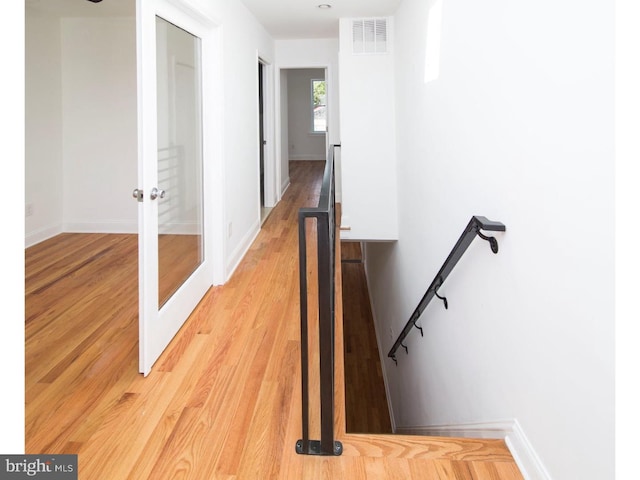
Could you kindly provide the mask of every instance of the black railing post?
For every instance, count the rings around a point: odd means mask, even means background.
[[[307,293],[306,241],[306,216],[304,212],[300,211],[298,220],[299,228],[299,264],[300,286],[301,353],[301,371],[302,393],[302,439],[298,441],[301,450],[305,451],[309,450],[309,392],[308,367],[309,363],[308,356],[308,316]]]
[[[334,423],[335,317],[335,187],[333,146],[331,146],[325,169],[318,207],[299,209],[300,296],[301,328],[302,396],[302,438],[296,442],[296,452],[300,454],[317,455],[342,455],[342,444],[334,439]],[[309,439],[309,400],[308,303],[306,253],[306,218],[315,218],[317,223],[318,294],[319,362],[320,394],[320,421],[321,437],[319,441]]]
[[[318,267],[319,313],[320,381],[321,409],[321,452],[333,452],[334,382],[334,350],[333,346],[334,338],[334,312],[331,304],[332,298],[331,291],[334,287],[331,269],[328,261],[320,261]],[[330,256],[328,214],[318,215],[318,258],[329,260]]]

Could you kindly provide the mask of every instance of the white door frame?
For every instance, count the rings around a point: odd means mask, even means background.
[[[332,127],[330,123],[331,112],[333,107],[334,89],[338,86],[334,84],[332,66],[327,63],[302,63],[300,64],[292,64],[278,65],[275,70],[275,95],[274,104],[279,106],[275,109],[275,125],[276,129],[275,142],[275,156],[278,160],[277,165],[275,182],[278,187],[276,190],[276,197],[278,201],[282,198],[282,194],[280,186],[282,181],[282,171],[281,167],[282,149],[289,146],[282,146],[282,128],[289,128],[282,125],[281,98],[281,74],[283,70],[314,69],[322,69],[325,73],[325,79],[327,91],[327,123],[326,144],[328,153],[328,147],[336,137],[337,132],[332,132]]]
[[[264,116],[263,114],[264,130],[264,137],[267,143],[264,152],[264,192],[265,196],[264,201],[265,207],[271,207],[275,206],[279,199],[277,194],[276,181],[277,174],[276,163],[274,157],[274,131],[273,120],[274,116],[273,85],[273,64],[263,55],[257,52],[257,62],[263,65],[263,83],[262,81]],[[256,105],[258,105],[259,99],[257,91],[256,94]],[[261,145],[258,145],[258,160],[260,153]],[[259,113],[258,111],[258,122],[260,122]]]
[[[140,275],[139,298],[139,340],[140,372],[146,376],[157,359],[210,286],[223,281],[223,219],[224,205],[222,143],[222,60],[219,22],[203,11],[182,0],[136,0],[136,11],[138,70],[138,187],[144,191],[144,201],[138,203],[139,227],[139,263]],[[148,194],[157,183],[157,171],[156,46],[155,16],[161,17],[201,38],[202,100],[202,139],[204,230],[204,262],[166,303],[158,311],[157,202],[149,201]]]

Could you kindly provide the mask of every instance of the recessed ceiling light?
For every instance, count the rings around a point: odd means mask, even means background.
[[[332,8],[332,5],[328,4],[320,4],[319,3],[318,8],[323,9],[328,9]]]

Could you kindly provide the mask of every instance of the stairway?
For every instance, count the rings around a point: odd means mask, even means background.
[[[361,242],[342,242],[341,244],[342,294],[344,339],[346,422],[346,431],[350,433],[392,433],[391,424],[380,360],[363,261]]]

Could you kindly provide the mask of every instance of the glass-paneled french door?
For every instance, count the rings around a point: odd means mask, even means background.
[[[213,282],[212,241],[212,215],[207,210],[211,203],[208,164],[208,157],[213,150],[203,134],[208,125],[210,103],[204,101],[203,85],[207,80],[203,63],[203,45],[213,26],[179,0],[137,0],[138,124],[138,183],[133,195],[138,201],[139,235],[139,369],[146,377],[156,361]]]

